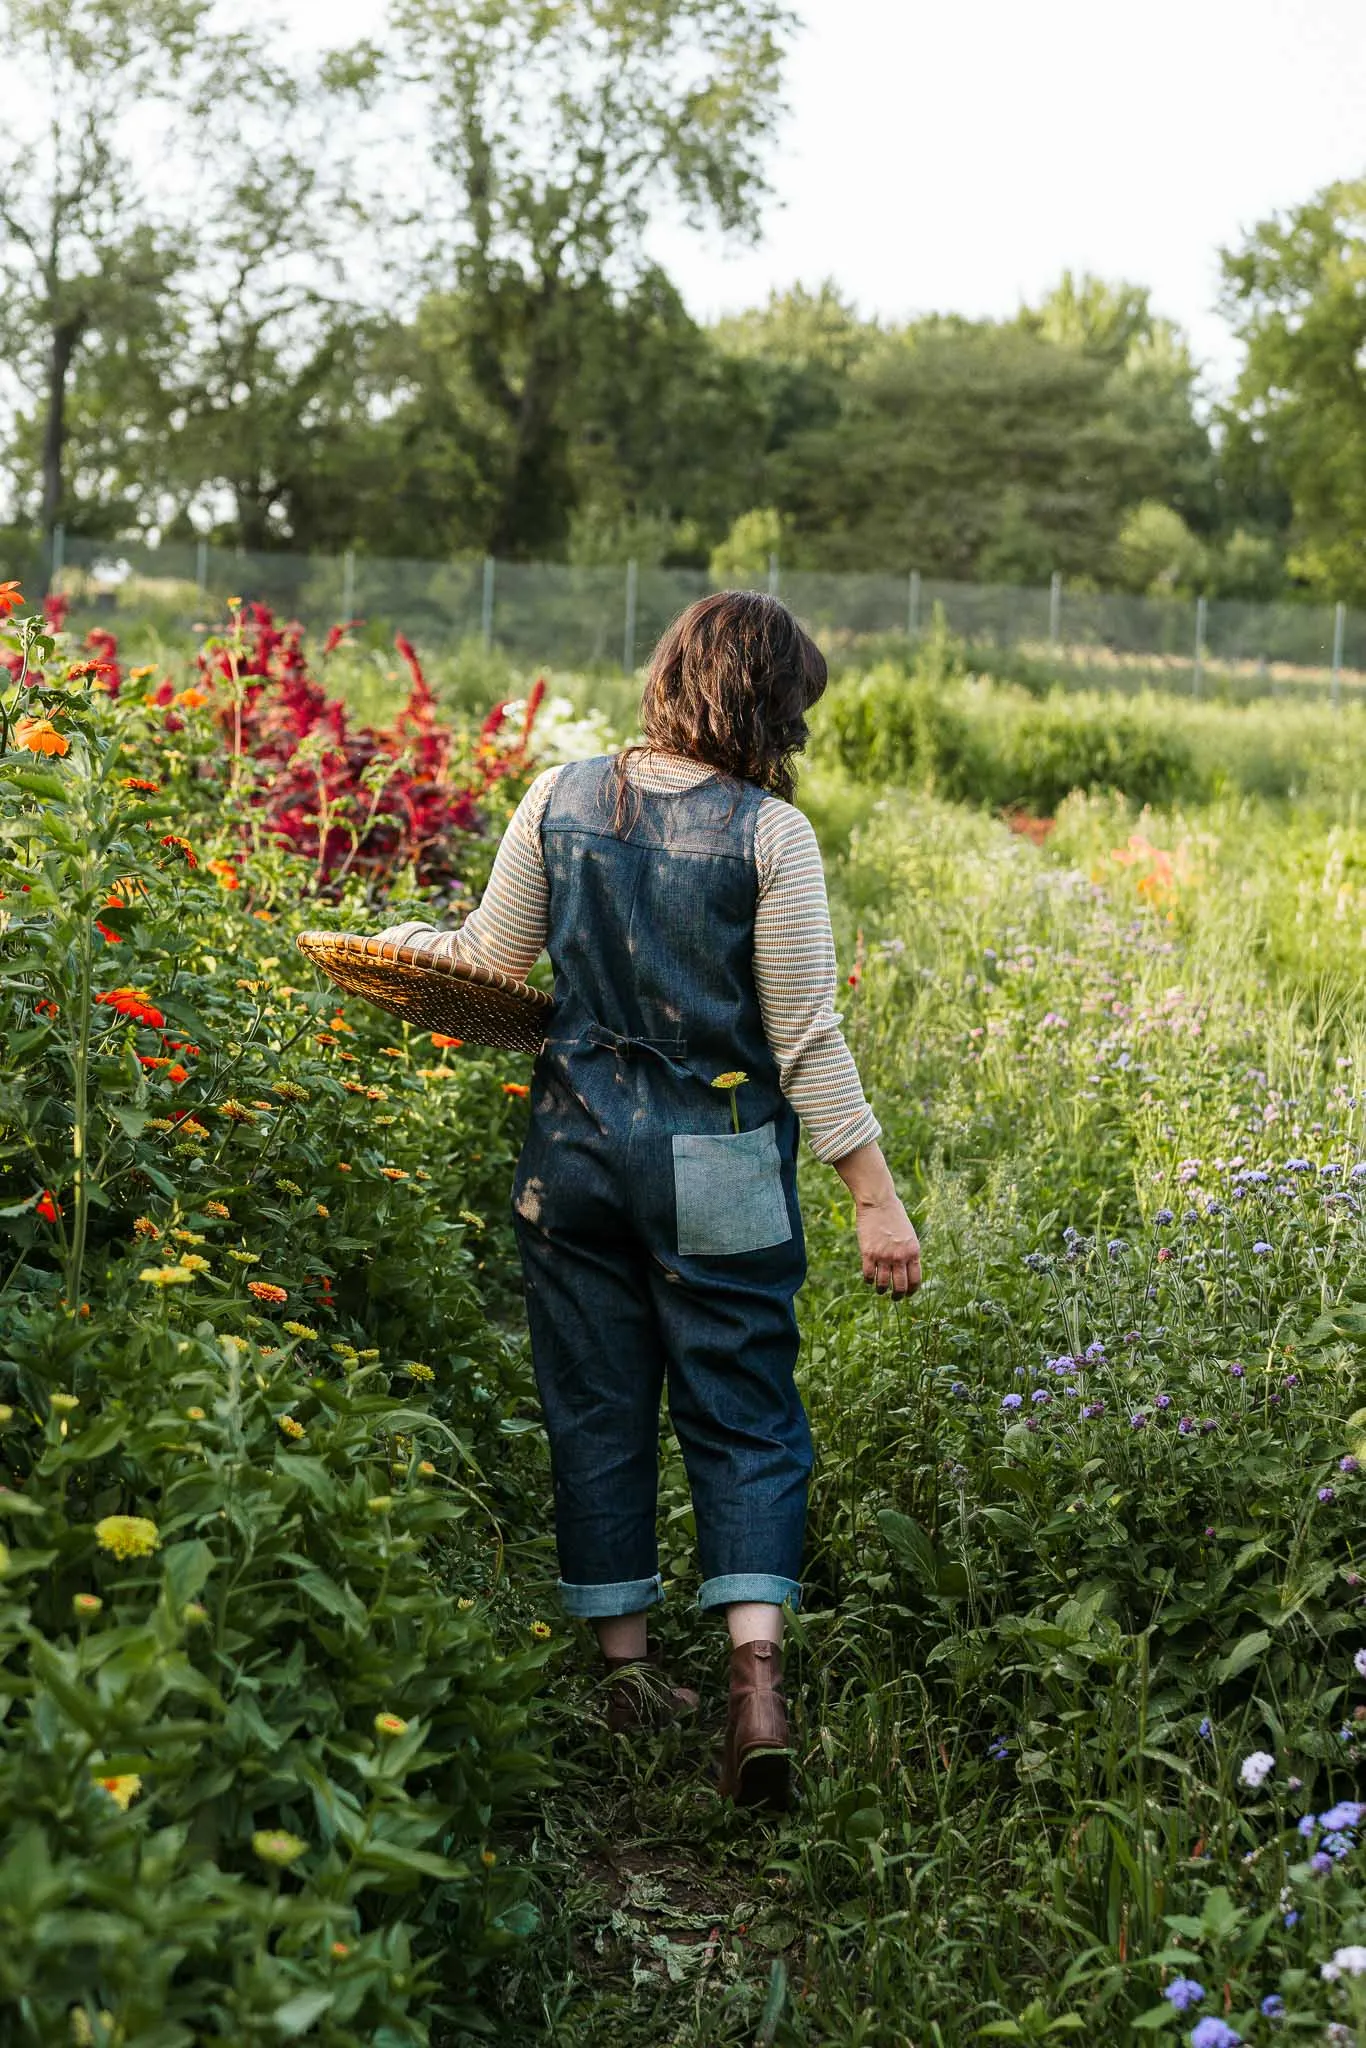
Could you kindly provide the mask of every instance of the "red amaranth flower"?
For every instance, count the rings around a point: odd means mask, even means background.
[[[324,657],[330,656],[342,642],[348,633],[364,624],[364,619],[354,618],[342,624],[335,624],[330,628],[325,640],[322,652]]]

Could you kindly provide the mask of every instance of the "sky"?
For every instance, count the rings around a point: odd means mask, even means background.
[[[1296,204],[1333,179],[1366,174],[1366,4],[1351,0],[1064,0],[792,0],[803,26],[789,61],[787,118],[772,163],[775,196],[759,246],[739,249],[663,224],[652,242],[699,319],[762,302],[771,290],[832,279],[865,313],[894,321],[933,311],[1005,317],[1044,294],[1067,267],[1150,285],[1157,310],[1181,322],[1216,386],[1235,374],[1238,349],[1218,311],[1219,253],[1271,212]],[[384,0],[275,0],[300,42],[326,47],[381,27]]]

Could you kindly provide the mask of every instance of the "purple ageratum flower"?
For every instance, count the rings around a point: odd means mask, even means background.
[[[1289,1173],[1299,1174],[1310,1173],[1314,1171],[1312,1162],[1303,1158],[1295,1158],[1285,1162],[1284,1170]]]
[[[1033,1391],[1031,1395],[1031,1401],[1036,1404],[1045,1404],[1051,1402],[1052,1396],[1049,1391],[1041,1388]]]
[[[1025,1377],[1027,1374],[1027,1369],[1021,1365],[1013,1368],[1013,1377]]]
[[[1336,1496],[1335,1488],[1329,1486],[1322,1486],[1317,1491],[1317,1499],[1322,1504],[1332,1503]]]
[[[1172,1405],[1172,1398],[1168,1395],[1164,1393],[1159,1393],[1155,1398],[1155,1405],[1158,1410],[1166,1412]]]
[[[1273,1993],[1266,1996],[1261,2000],[1260,2009],[1262,2016],[1274,2020],[1283,2016],[1285,2008],[1284,1999],[1278,1994]]]
[[[1015,1392],[1004,1396],[1001,1401],[1000,1405],[1003,1410],[1014,1410],[1020,1408],[1023,1404],[1023,1397]]]
[[[1286,1389],[1292,1389],[1298,1386],[1299,1382],[1299,1374],[1291,1373],[1285,1376],[1284,1385]]]
[[[1219,1425],[1217,1418],[1208,1417],[1201,1420],[1201,1433],[1207,1435],[1217,1432]]]
[[[1314,1813],[1305,1813],[1297,1823],[1297,1832],[1303,1840],[1311,1840],[1317,1831],[1318,1823]]]
[[[989,1757],[996,1761],[1005,1761],[1009,1755],[1009,1748],[1003,1738],[995,1737],[990,1746],[988,1752]]]
[[[1161,1227],[1166,1227],[1174,1221],[1174,1213],[1170,1208],[1164,1207],[1155,1212],[1154,1223]],[[1366,1176],[1366,1164],[1363,1164],[1362,1173]]]
[[[950,1393],[954,1398],[965,1399],[969,1397],[969,1390],[965,1383],[958,1381],[951,1383]]]
[[[1164,1988],[1162,1995],[1177,2011],[1185,2011],[1201,2004],[1206,1995],[1205,1987],[1192,1977],[1178,1976]]]
[[[1098,1418],[1105,1413],[1105,1405],[1103,1401],[1085,1403],[1080,1411],[1082,1419],[1087,1420]]]
[[[1199,1725],[1198,1732],[1201,1738],[1208,1740],[1212,1738],[1212,1724],[1209,1717],[1203,1717]]]
[[[1220,2018],[1208,2017],[1198,2022],[1190,2036],[1190,2048],[1242,2048],[1243,2037]]]
[[[1366,1646],[1356,1652],[1353,1659],[1353,1667],[1359,1677],[1366,1678]],[[1352,1575],[1357,1579],[1357,1583],[1360,1583],[1359,1575]]]
[[[1355,1837],[1347,1830],[1334,1830],[1325,1834],[1322,1841],[1322,1849],[1336,1861],[1342,1861],[1355,1846]]]
[[[1179,1433],[1186,1436],[1194,1433],[1197,1426],[1193,1417],[1187,1415],[1180,1418],[1178,1425]]]
[[[1291,1929],[1297,1925],[1301,1916],[1298,1911],[1292,1910],[1287,1912],[1283,1916],[1283,1924],[1285,1928]]]
[[[1324,1829],[1332,1831],[1350,1830],[1359,1827],[1366,1816],[1366,1804],[1349,1800],[1339,1802],[1318,1816],[1319,1823]]]
[[[1090,1361],[1104,1360],[1105,1355],[1105,1347],[1103,1341],[1095,1340],[1086,1347],[1085,1358]]]
[[[1232,1363],[1229,1368],[1230,1376],[1236,1379],[1242,1379],[1246,1377],[1246,1368],[1240,1363]]]
[[[1354,1164],[1350,1171],[1350,1177],[1354,1180],[1366,1179],[1366,1160]]]
[[[1310,1858],[1308,1867],[1315,1876],[1325,1876],[1333,1867],[1333,1859],[1328,1855],[1320,1850]]]
[[[1149,1418],[1144,1411],[1137,1411],[1129,1417],[1129,1425],[1131,1429],[1141,1430],[1147,1427]]]
[[[1354,1474],[1360,1471],[1360,1462],[1355,1456],[1348,1454],[1339,1461],[1339,1470],[1345,1474]]]
[[[1340,1176],[1343,1170],[1340,1164],[1333,1162],[1327,1162],[1320,1167],[1319,1172],[1321,1178],[1331,1178]]]
[[[1254,1255],[1261,1257],[1270,1256],[1273,1252],[1274,1248],[1268,1241],[1260,1240],[1253,1244],[1252,1249]]]
[[[1118,1260],[1129,1248],[1127,1241],[1117,1238],[1109,1241],[1107,1245],[1107,1253],[1111,1260]]]

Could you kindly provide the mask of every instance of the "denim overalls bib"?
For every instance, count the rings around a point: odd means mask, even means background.
[[[636,1612],[661,1596],[655,1528],[660,1398],[664,1385],[692,1487],[704,1607],[740,1600],[797,1601],[811,1441],[793,1376],[798,1344],[794,1300],[806,1270],[796,1179],[797,1125],[766,1038],[752,969],[758,880],[753,841],[762,792],[720,774],[683,792],[654,793],[630,783],[624,830],[616,830],[616,766],[605,759],[567,765],[556,778],[541,826],[557,1009],[533,1077],[531,1122],[514,1185],[514,1208],[536,1372],[551,1446],[562,1597],[569,1612],[591,1617]],[[710,1085],[719,1074],[744,1074],[733,1093]]]

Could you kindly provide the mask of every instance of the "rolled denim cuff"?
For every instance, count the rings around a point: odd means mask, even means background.
[[[801,1589],[799,1582],[772,1574],[756,1573],[735,1573],[717,1577],[703,1582],[698,1593],[698,1607],[707,1610],[739,1603],[757,1603],[789,1606],[795,1611],[800,1607]]]
[[[585,1619],[610,1618],[639,1612],[656,1604],[663,1599],[662,1577],[657,1572],[654,1576],[633,1581],[582,1585],[558,1581],[558,1589],[563,1609],[568,1615]]]

